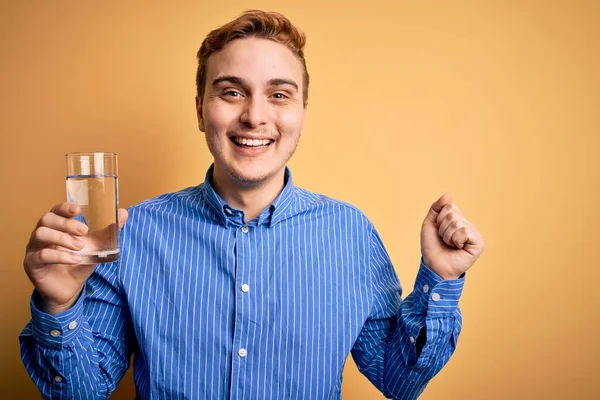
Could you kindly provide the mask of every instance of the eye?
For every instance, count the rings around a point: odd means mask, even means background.
[[[278,93],[274,93],[273,96],[274,97],[277,99],[287,99],[288,97],[285,93],[277,92]]]
[[[242,96],[241,93],[235,90],[228,90],[223,93],[224,96],[233,97],[240,97]]]

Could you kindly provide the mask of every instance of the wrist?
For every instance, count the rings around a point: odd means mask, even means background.
[[[464,272],[447,271],[443,268],[438,268],[433,265],[433,263],[424,256],[422,256],[422,261],[425,267],[426,267],[431,271],[437,275],[443,280],[456,280],[461,278],[464,274]]]
[[[50,315],[54,316],[71,308],[76,303],[80,296],[82,292],[82,288],[68,301],[65,303],[58,303],[48,300],[41,296],[41,311],[42,311]]]
[[[440,277],[444,280],[459,280],[462,275],[462,274],[460,275],[440,275]]]

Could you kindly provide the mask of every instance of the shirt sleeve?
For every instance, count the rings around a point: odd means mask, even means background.
[[[360,371],[388,398],[403,399],[415,399],[422,393],[430,379],[434,377],[448,361],[456,347],[457,339],[461,330],[462,320],[458,304],[464,284],[464,275],[456,280],[444,280],[432,271],[421,261],[413,292],[402,301],[402,289],[389,257],[377,232],[371,227],[370,263],[372,295],[372,303],[371,312],[352,350],[352,355]]]
[[[31,320],[19,336],[22,360],[28,372],[40,391],[44,399],[107,399],[127,370],[133,346],[130,317],[118,284],[118,261],[113,263],[100,264],[89,278],[79,299],[71,308],[53,316],[40,310],[41,299],[35,290],[31,298]]]

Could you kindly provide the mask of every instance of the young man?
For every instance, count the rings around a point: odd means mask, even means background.
[[[388,398],[415,399],[453,353],[462,324],[458,304],[466,271],[483,251],[482,236],[445,194],[433,204],[423,222],[421,234],[422,258],[414,291],[402,301],[400,284],[378,234],[365,216],[350,205],[295,187],[286,165],[302,136],[307,99],[308,75],[303,54],[304,36],[281,14],[252,11],[210,33],[200,47],[196,104],[200,131],[204,132],[214,161],[201,185],[151,199],[120,213],[122,259],[111,264],[79,265],[80,258],[67,251],[91,246],[84,225],[73,219],[81,210],[71,203],[57,205],[41,219],[33,233],[24,262],[26,272],[36,288],[31,301],[32,319],[21,335],[22,357],[27,369],[45,398],[107,398],[116,387],[134,353],[134,375],[138,397],[145,399],[235,399],[340,398],[343,365],[350,352],[359,368]]]

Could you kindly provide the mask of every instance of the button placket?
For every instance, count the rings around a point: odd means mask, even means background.
[[[254,259],[253,255],[255,251],[253,243],[254,239],[249,225],[243,223],[243,217],[240,217],[239,223],[236,234],[236,248],[235,285],[236,291],[235,312],[236,316],[234,328],[233,353],[233,360],[231,380],[231,398],[238,397],[243,391],[246,383],[248,363],[247,359],[248,355],[248,346],[252,346],[248,342],[250,325],[249,321],[250,317],[249,296],[250,287],[249,282],[249,275],[252,265]]]

